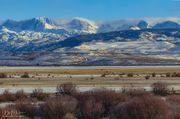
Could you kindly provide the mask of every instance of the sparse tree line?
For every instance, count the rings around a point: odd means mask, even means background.
[[[168,95],[167,90],[168,92],[168,86],[166,83],[158,82],[152,85],[153,93],[138,89],[137,90],[131,89],[126,89],[121,92],[120,91],[116,91],[104,89],[98,89],[86,92],[80,92],[76,90],[76,85],[71,83],[67,83],[58,85],[56,94],[49,94],[45,93],[42,89],[35,89],[31,94],[27,94],[22,90],[17,92],[13,94],[6,90],[3,94],[0,95],[0,102],[8,102],[6,101],[15,102],[13,104],[1,109],[0,117],[2,116],[4,110],[17,110],[23,114],[23,116],[30,118],[40,117],[42,119],[180,119],[180,95]]]

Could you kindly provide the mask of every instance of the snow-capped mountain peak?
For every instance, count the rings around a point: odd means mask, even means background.
[[[44,27],[46,29],[52,29],[57,28],[55,25],[54,21],[51,19],[43,17],[38,17],[34,18],[35,21],[41,23]]]
[[[152,23],[150,22],[154,20],[146,20],[141,19],[141,20],[134,19],[124,20],[120,20],[105,22],[98,22],[87,19],[86,18],[76,17],[69,19],[59,19],[61,20],[52,19],[44,17],[37,17],[31,19],[19,21],[11,20],[9,19],[2,23],[2,27],[3,26],[12,31],[18,32],[25,31],[43,32],[54,33],[58,33],[63,34],[63,33],[75,35],[87,34],[96,33],[109,32],[114,31],[131,30],[135,30],[154,29],[173,29],[180,28],[180,26],[178,22],[169,20],[165,21],[153,22],[155,24],[150,24]]]
[[[145,29],[149,28],[149,25],[146,21],[142,20],[137,24],[137,28],[138,27],[141,29]]]
[[[97,24],[93,21],[88,20],[88,19],[78,17],[74,17],[76,18],[71,19],[67,24],[66,28],[71,30],[74,31],[88,33],[96,33],[98,28]]]
[[[172,21],[166,21],[164,22],[158,23],[152,28],[155,29],[179,29],[180,28],[180,24],[176,22]]]
[[[52,20],[48,18],[42,17],[38,17],[36,18],[30,19],[21,21],[9,20],[6,21],[1,25],[4,26],[9,29],[15,31],[19,31],[17,32],[25,30],[30,31],[44,31],[46,29],[53,29],[57,27],[53,24],[53,20]]]
[[[115,55],[111,56],[106,54],[112,54],[112,52],[120,54],[126,54],[131,57],[135,54],[148,56],[147,59],[149,59],[149,55],[153,55],[155,58],[157,54],[164,54],[170,56],[174,56],[180,59],[180,26],[178,21],[170,21],[172,20],[153,22],[153,24],[148,20],[136,20],[132,19],[126,20],[121,20],[106,22],[97,22],[93,21],[83,18],[78,17],[70,19],[62,19],[56,20],[43,17],[37,17],[31,19],[19,21],[11,20],[6,21],[0,25],[0,51],[3,58],[8,56],[11,60],[7,60],[10,62],[2,62],[1,60],[0,64],[5,64],[9,63],[13,65],[18,65],[18,62],[26,65],[31,64],[35,65],[40,63],[45,65],[49,64],[68,65],[67,60],[76,64],[77,62],[79,63],[88,64],[97,59],[93,57],[97,57],[100,58],[96,62],[98,61],[103,62],[110,58],[114,58],[113,61],[116,61],[117,57]],[[72,52],[79,52],[82,56],[75,54]],[[118,65],[125,62],[120,59],[120,60],[116,62],[122,61]],[[29,59],[26,53],[30,53]],[[70,54],[66,55],[66,52],[70,52]],[[111,59],[107,62],[111,64]],[[16,61],[19,56],[19,62]],[[145,62],[144,57],[142,61]],[[127,60],[126,56],[124,59]],[[94,51],[96,51],[94,56]],[[180,61],[178,59],[178,64]]]

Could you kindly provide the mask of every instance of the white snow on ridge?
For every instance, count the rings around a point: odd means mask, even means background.
[[[68,19],[51,19],[43,17],[38,17],[36,18],[25,20],[20,21],[10,20],[5,21],[1,24],[7,26],[7,28],[11,30],[13,29],[17,31],[21,31],[25,28],[27,30],[35,31],[38,30],[38,32],[43,32],[50,29],[51,30],[56,30],[54,31],[50,31],[57,33],[57,30],[62,30],[62,29],[68,32],[77,34],[98,33],[114,31],[127,30],[141,30],[141,28],[142,26],[142,29],[151,28],[157,24],[160,23],[168,21],[174,22],[178,24],[180,23],[180,18],[173,17],[163,18],[151,18],[131,19],[124,19],[118,20],[104,21],[98,22],[100,21],[95,21],[84,18],[78,17],[76,17]],[[165,26],[161,28],[165,28],[169,25],[167,24],[165,24],[163,25],[168,25],[166,26]],[[137,25],[143,25],[140,27]]]
[[[77,47],[76,48],[83,51],[113,51],[121,53],[140,53],[144,54],[160,52],[165,52],[169,50],[169,49],[174,47],[175,45],[168,42],[160,42],[144,41],[131,41],[127,42],[103,42],[89,43],[85,43]]]

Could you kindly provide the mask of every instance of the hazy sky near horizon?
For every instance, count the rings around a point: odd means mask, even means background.
[[[101,20],[120,19],[133,18],[154,17],[180,17],[180,0],[0,0],[0,18],[1,20],[10,19],[17,19],[15,20],[26,19],[41,16],[53,18],[62,18],[79,17],[83,17],[95,20]]]

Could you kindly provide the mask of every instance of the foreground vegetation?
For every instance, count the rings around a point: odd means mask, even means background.
[[[75,69],[71,70],[67,69],[29,69],[21,70],[12,69],[3,70],[0,74],[0,86],[7,88],[12,87],[20,89],[24,87],[57,87],[56,93],[47,93],[40,89],[34,89],[32,93],[28,94],[22,90],[12,93],[6,90],[0,95],[0,119],[16,118],[35,119],[180,119],[180,97],[178,88],[173,88],[179,86],[180,68],[169,68],[165,69],[159,68],[149,68],[125,69]],[[76,85],[80,86],[101,87],[125,87],[120,91],[115,91],[101,88],[85,92],[80,92],[76,86]],[[151,87],[150,93],[143,87]],[[73,82],[71,83],[64,83],[66,82]]]
[[[25,118],[28,117],[33,119],[38,117],[41,119],[180,119],[180,95],[169,95],[168,92],[167,84],[160,82],[152,84],[153,92],[146,92],[140,89],[125,89],[121,92],[114,91],[105,89],[98,89],[86,92],[77,92],[75,84],[69,83],[61,84],[57,86],[57,93],[53,94],[48,94],[44,93],[42,89],[35,89],[31,94],[27,94],[23,92],[23,90],[17,92],[13,94],[6,90],[3,94],[0,95],[0,101],[3,102],[9,101],[14,103],[1,108],[0,116],[3,117],[4,112],[8,110],[13,111],[20,112],[19,114]]]

